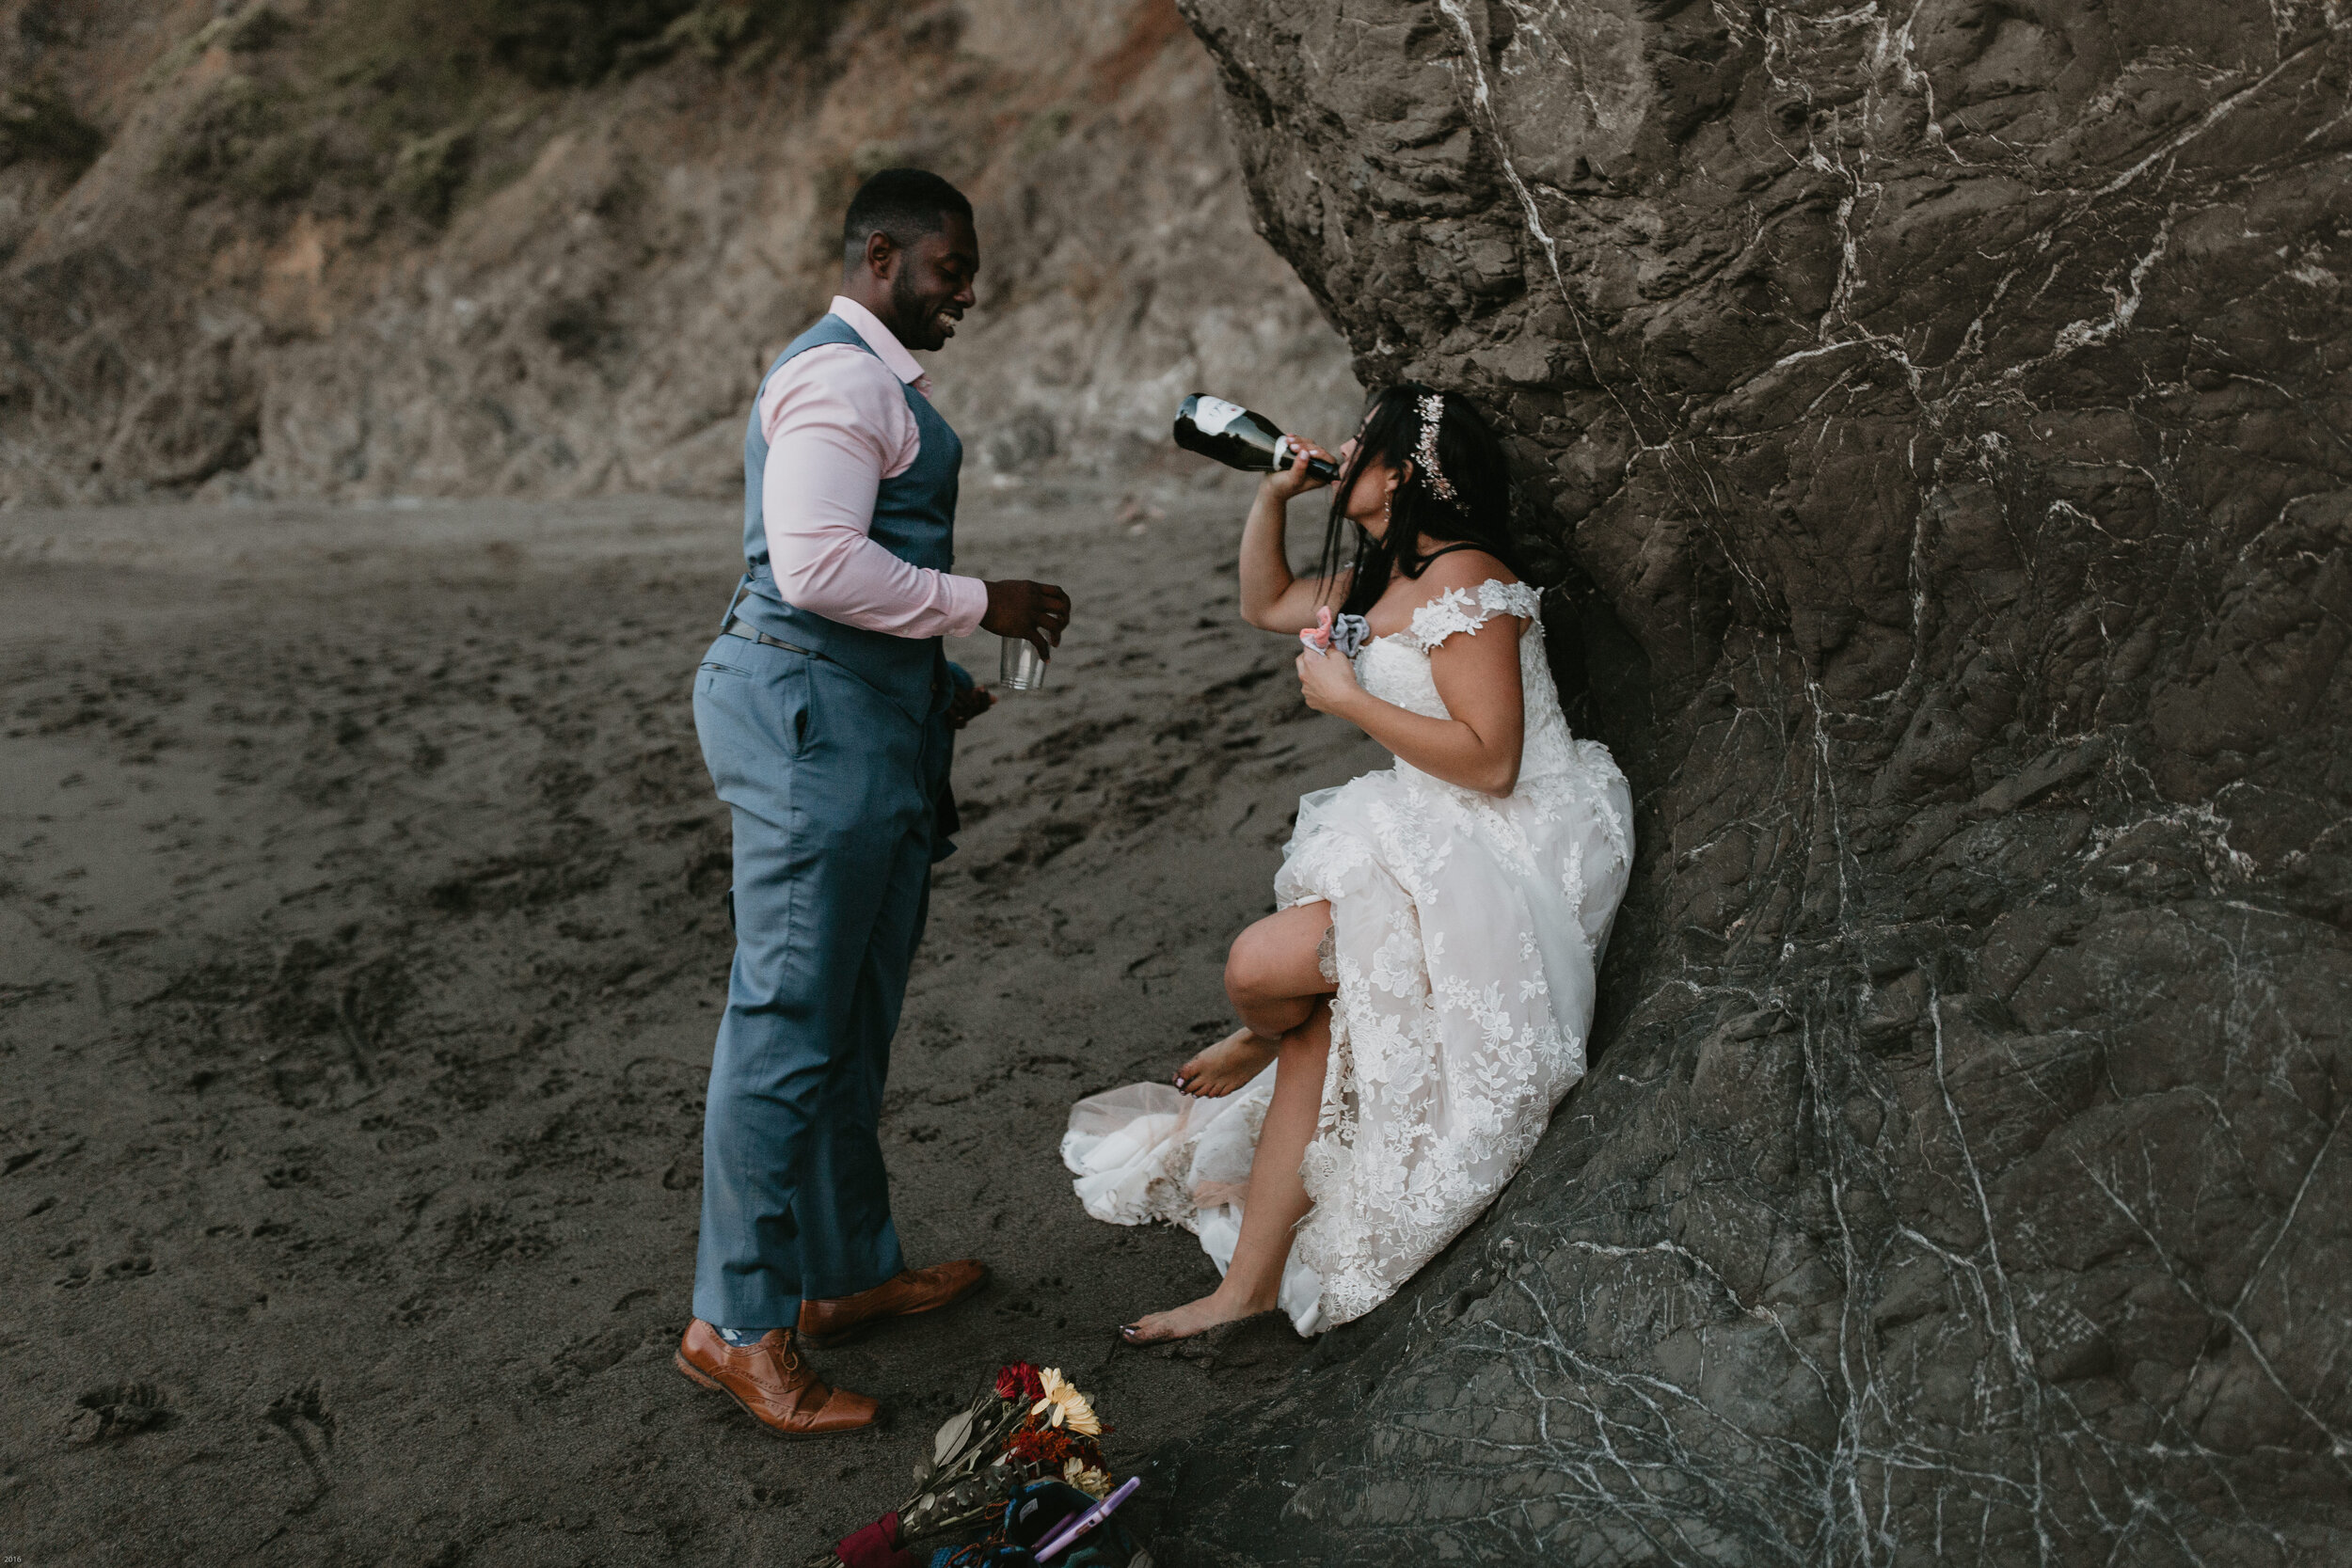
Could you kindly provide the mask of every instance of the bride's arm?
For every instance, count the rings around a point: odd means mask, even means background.
[[[1295,577],[1289,567],[1285,543],[1286,505],[1293,497],[1327,486],[1327,482],[1311,476],[1303,459],[1288,469],[1268,474],[1259,487],[1245,528],[1239,557],[1240,599],[1242,617],[1249,625],[1272,632],[1295,633],[1317,624],[1317,606],[1327,604],[1335,608],[1344,600],[1349,576],[1344,570],[1332,578]],[[1328,458],[1320,449],[1302,443],[1307,455]]]
[[[1515,789],[1521,760],[1524,717],[1518,643],[1525,623],[1518,617],[1495,614],[1474,631],[1454,633],[1430,652],[1432,673],[1451,720],[1426,717],[1368,694],[1357,681],[1350,662],[1343,655],[1304,652],[1297,661],[1305,699],[1312,708],[1348,720],[1406,764],[1457,786],[1505,797]]]

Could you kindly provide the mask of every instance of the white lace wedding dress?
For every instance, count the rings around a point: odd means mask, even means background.
[[[1557,1102],[1583,1073],[1597,964],[1629,875],[1631,852],[1629,790],[1606,747],[1570,736],[1550,678],[1533,587],[1487,580],[1474,594],[1455,588],[1415,612],[1408,630],[1369,641],[1355,657],[1358,678],[1369,693],[1429,717],[1449,717],[1435,684],[1428,651],[1500,613],[1530,618],[1519,641],[1526,723],[1518,787],[1502,799],[1452,785],[1404,763],[1304,797],[1275,887],[1282,906],[1327,899],[1332,908],[1332,1041],[1319,1122],[1301,1170],[1313,1208],[1298,1230],[1281,1286],[1281,1305],[1303,1336],[1358,1318],[1389,1297],[1484,1210],[1536,1145]],[[1088,1213],[1117,1224],[1164,1220],[1194,1229],[1222,1274],[1236,1244],[1249,1164],[1276,1076],[1271,1066],[1238,1093],[1200,1101],[1160,1083],[1130,1085],[1076,1103],[1061,1148]]]

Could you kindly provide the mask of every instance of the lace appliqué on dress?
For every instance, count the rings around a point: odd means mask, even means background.
[[[1488,579],[1474,591],[1451,587],[1414,611],[1405,637],[1424,653],[1435,648],[1456,632],[1477,632],[1497,613],[1538,620],[1540,610],[1540,592],[1531,585]]]
[[[1526,618],[1519,641],[1526,721],[1520,785],[1506,799],[1452,785],[1404,764],[1305,799],[1276,891],[1285,904],[1322,896],[1332,906],[1338,991],[1332,1002],[1332,1048],[1318,1126],[1301,1168],[1313,1208],[1300,1228],[1293,1260],[1322,1283],[1320,1327],[1352,1320],[1387,1299],[1479,1212],[1532,1152],[1559,1100],[1582,1074],[1599,952],[1630,869],[1629,796],[1607,749],[1570,736],[1551,685],[1534,587],[1490,581],[1474,590],[1449,590],[1417,610],[1406,632],[1375,641],[1358,660],[1358,675],[1371,694],[1433,717],[1446,717],[1427,652],[1456,632],[1475,632],[1500,614]]]

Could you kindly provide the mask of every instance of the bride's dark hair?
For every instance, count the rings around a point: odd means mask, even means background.
[[[1365,614],[1389,587],[1393,572],[1416,580],[1430,562],[1426,546],[1466,543],[1493,554],[1520,575],[1508,529],[1511,483],[1500,442],[1485,420],[1461,396],[1444,395],[1435,440],[1437,467],[1454,495],[1451,501],[1432,484],[1416,453],[1423,436],[1422,400],[1438,394],[1423,384],[1406,381],[1373,395],[1349,464],[1331,487],[1332,500],[1318,570],[1327,580],[1338,571],[1344,536],[1353,531],[1353,578],[1341,612]],[[1361,468],[1375,455],[1404,476],[1392,497],[1386,537],[1376,540],[1346,515],[1346,504]]]

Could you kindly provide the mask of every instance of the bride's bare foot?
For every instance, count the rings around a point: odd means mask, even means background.
[[[1279,1042],[1262,1037],[1245,1027],[1201,1052],[1184,1065],[1175,1075],[1174,1085],[1185,1093],[1203,1098],[1217,1098],[1232,1094],[1247,1085],[1276,1058]]]
[[[1140,1345],[1187,1338],[1225,1323],[1252,1317],[1272,1307],[1227,1303],[1220,1294],[1214,1293],[1168,1311],[1147,1315],[1135,1323],[1120,1326],[1120,1334],[1127,1343]]]

